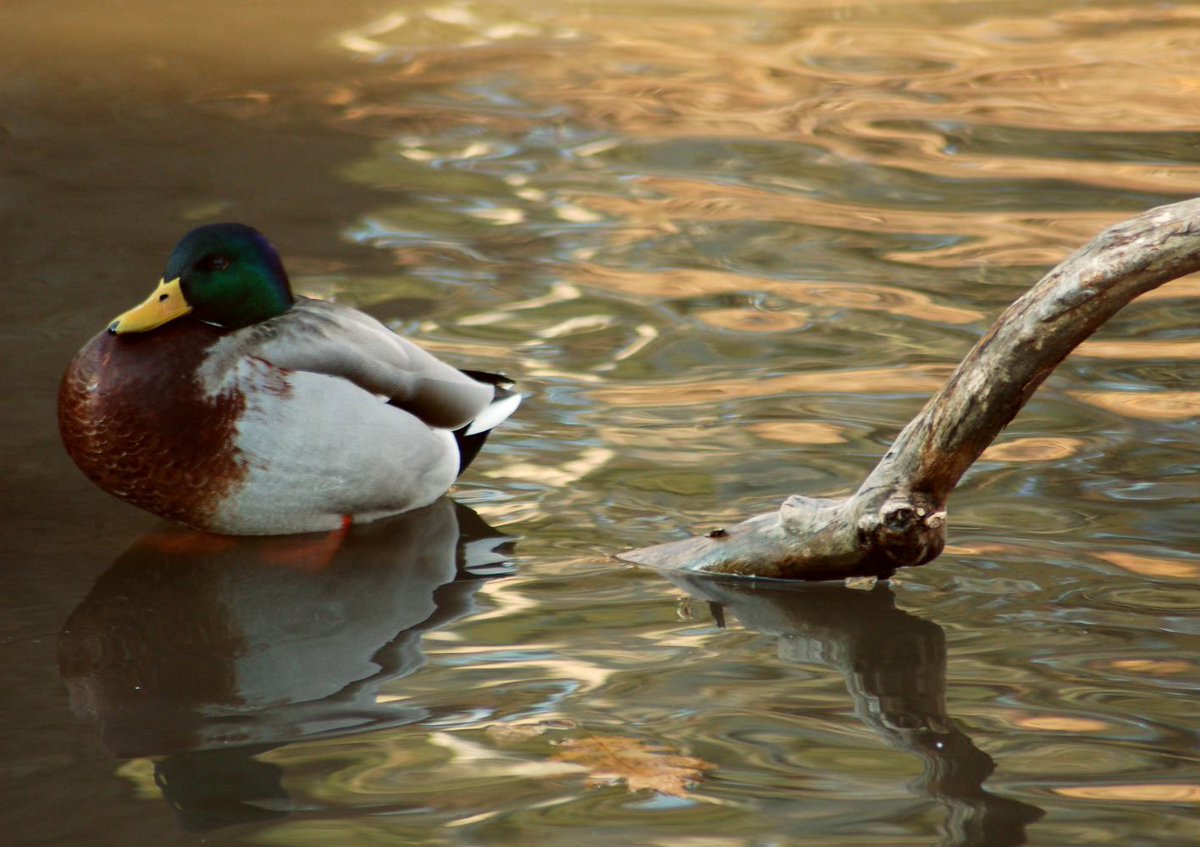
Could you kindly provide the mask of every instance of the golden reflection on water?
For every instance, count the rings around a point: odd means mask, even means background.
[[[511,71],[518,63],[525,111],[511,110],[503,117],[507,129],[533,125],[538,114],[567,112],[582,125],[609,136],[576,147],[577,159],[613,157],[632,139],[645,146],[679,142],[803,143],[807,163],[713,182],[642,173],[630,184],[644,197],[618,196],[565,185],[555,191],[555,203],[621,219],[612,239],[640,239],[684,220],[779,219],[853,231],[957,236],[959,244],[889,253],[894,260],[932,267],[959,267],[984,262],[1007,266],[1051,263],[1120,215],[1108,209],[1003,206],[1012,185],[1057,181],[1134,193],[1176,195],[1200,192],[1200,172],[1187,137],[1158,139],[1153,133],[1190,133],[1196,129],[1195,8],[1137,5],[1005,15],[1002,4],[977,17],[957,3],[872,4],[848,3],[756,3],[757,14],[740,14],[725,3],[699,3],[688,18],[656,6],[633,13],[620,3],[559,4],[544,10],[464,3],[394,13],[340,37],[342,46],[371,61],[401,53],[394,74],[427,86]],[[499,122],[500,116],[468,101],[418,107],[371,102],[369,90],[340,89],[335,100],[347,120],[383,120],[434,134],[456,125]],[[827,175],[839,171],[880,181],[896,176],[955,185],[945,203],[907,205],[852,190],[841,200]],[[1140,133],[1162,154],[1137,157],[1106,135],[1119,130]],[[502,224],[520,221],[520,209],[486,211]]]
[[[664,299],[680,299],[743,292],[769,293],[811,306],[875,311],[949,324],[971,323],[982,317],[980,313],[961,308],[938,305],[927,295],[888,286],[856,283],[815,283],[798,280],[785,280],[698,269],[671,269],[654,272],[642,272],[590,264],[581,264],[567,270],[577,283],[629,295]]]
[[[1072,355],[1093,358],[1116,360],[1200,360],[1200,341],[1115,340],[1114,339],[1092,339],[1083,343]]]
[[[1194,126],[1193,116],[1177,106],[1197,88],[1192,41],[1161,24],[1197,22],[1195,9],[1144,8],[1133,4],[1096,13],[1062,10],[1038,17],[994,17],[965,23],[904,25],[902,10],[875,18],[804,25],[782,13],[776,33],[763,38],[754,16],[686,21],[642,15],[600,14],[559,19],[561,25],[600,40],[580,43],[574,56],[545,67],[530,89],[561,92],[575,65],[602,63],[605,71],[600,84],[573,91],[589,114],[635,135],[676,136],[684,135],[791,136],[799,129],[816,138],[861,138],[861,133],[829,130],[865,118],[867,127],[912,115],[914,103],[930,119],[949,118],[994,124],[1102,131],[1120,125],[1149,130]],[[1041,162],[1017,157],[997,163],[966,158],[941,175],[975,176],[983,166],[1023,178]],[[918,157],[924,168],[954,161],[935,145]],[[641,63],[651,56],[661,77],[649,81]],[[1139,63],[1141,57],[1154,57],[1153,66]]]
[[[578,457],[558,465],[553,465],[530,463],[505,463],[484,472],[490,477],[507,480],[534,482],[554,488],[565,488],[591,474],[612,460],[616,454],[611,449],[603,447],[592,447],[582,451]]]
[[[843,428],[831,424],[800,421],[764,421],[749,425],[748,430],[758,436],[770,440],[793,444],[822,445],[845,443],[846,439]]]
[[[1179,421],[1200,417],[1200,392],[1189,391],[1126,392],[1114,391],[1078,391],[1069,393],[1078,400],[1126,417],[1152,421]]]
[[[1186,803],[1200,802],[1200,784],[1155,783],[1157,784],[1123,784],[1096,786],[1066,786],[1053,789],[1058,794],[1071,798],[1117,802]]]
[[[702,383],[671,384],[655,383],[593,389],[592,396],[599,402],[615,406],[644,407],[648,406],[667,407],[709,404],[776,395],[796,395],[806,393],[854,394],[883,394],[930,393],[941,388],[952,370],[944,366],[919,366],[907,368],[900,372],[892,369],[856,369],[821,371],[811,370],[800,373],[764,378],[752,374],[743,379],[719,379]]]
[[[789,332],[802,328],[808,321],[807,313],[800,310],[776,311],[741,309],[714,309],[695,312],[694,316],[702,322],[714,328],[740,332],[763,333]]]
[[[962,242],[935,249],[893,250],[884,254],[894,261],[931,267],[960,267],[983,263],[1005,266],[1037,266],[1055,263],[1119,217],[1110,213],[1087,211],[1060,211],[1049,213],[1026,209],[1008,212],[930,208],[909,209],[866,206],[826,201],[804,192],[804,185],[774,184],[762,188],[710,183],[676,178],[640,177],[635,184],[652,195],[647,198],[576,195],[575,202],[626,223],[616,240],[635,240],[673,231],[684,221],[772,220],[854,232],[934,236]]]
[[[1069,437],[1025,437],[995,443],[987,448],[980,457],[979,461],[1008,462],[1014,463],[1061,460],[1076,454],[1086,443],[1081,439]]]
[[[1196,667],[1195,663],[1185,660],[1139,659],[1119,659],[1108,662],[1109,667],[1137,674],[1146,674],[1154,676],[1170,676],[1194,671]]]
[[[1014,725],[1028,730],[1074,733],[1087,733],[1102,732],[1112,728],[1111,724],[1099,720],[1063,715],[1031,715],[1027,716],[1014,716],[1011,720]]]
[[[1193,579],[1200,578],[1200,562],[1166,557],[1152,557],[1116,550],[1108,551],[1092,551],[1093,556],[1135,574],[1146,577],[1172,579]]]

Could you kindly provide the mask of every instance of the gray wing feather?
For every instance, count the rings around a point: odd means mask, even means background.
[[[278,367],[342,377],[375,394],[383,395],[391,402],[433,427],[456,429],[472,421],[494,399],[495,387],[475,380],[408,341],[365,313],[327,301],[300,298],[291,311],[261,326],[270,330],[255,353]]]

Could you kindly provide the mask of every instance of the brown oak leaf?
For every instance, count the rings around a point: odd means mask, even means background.
[[[576,728],[576,724],[572,721],[564,719],[508,723],[499,723],[488,726],[485,731],[488,737],[501,746],[506,746],[519,744],[541,735],[552,730],[564,730]]]
[[[687,797],[687,787],[702,780],[705,772],[714,770],[716,766],[701,759],[669,753],[663,748],[634,738],[611,736],[607,737],[589,737],[564,741],[552,760],[582,765],[590,771],[589,782],[595,785],[624,779],[629,791],[651,789],[670,796]]]

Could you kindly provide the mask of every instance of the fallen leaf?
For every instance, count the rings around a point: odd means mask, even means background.
[[[874,588],[878,580],[876,576],[867,576],[865,577],[848,577],[844,579],[845,586],[850,589],[871,591]]]
[[[563,730],[575,728],[576,724],[569,720],[543,720],[520,723],[501,723],[488,726],[486,730],[487,736],[498,744],[503,746],[519,744],[552,730]]]
[[[687,787],[700,781],[706,771],[714,770],[716,766],[698,758],[676,755],[637,739],[625,737],[590,737],[564,741],[552,760],[582,765],[590,770],[589,781],[594,784],[601,784],[623,779],[630,791],[649,789],[675,797],[687,797]]]

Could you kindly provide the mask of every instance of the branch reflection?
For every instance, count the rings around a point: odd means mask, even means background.
[[[916,754],[925,768],[913,787],[947,807],[942,844],[960,847],[1010,847],[1026,843],[1025,826],[1043,816],[1040,808],[992,794],[982,787],[996,765],[949,717],[946,706],[946,646],[943,628],[895,607],[895,596],[885,582],[876,584],[872,590],[853,590],[838,583],[770,587],[738,581],[668,572],[666,576],[694,597],[707,601],[718,625],[724,627],[727,614],[733,614],[746,629],[779,636],[779,657],[792,662],[814,662],[834,667],[843,674],[858,716],[892,747]]]
[[[287,814],[278,767],[253,757],[288,742],[403,725],[429,716],[424,708],[379,699],[382,685],[415,672],[424,662],[420,636],[472,613],[481,577],[505,572],[510,540],[462,505],[444,498],[430,506],[389,520],[326,535],[276,538],[232,538],[173,527],[141,538],[112,564],[65,623],[59,640],[59,666],[75,712],[99,721],[104,745],[119,758],[156,756],[155,780],[187,829],[205,829]]]

